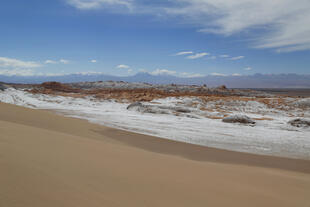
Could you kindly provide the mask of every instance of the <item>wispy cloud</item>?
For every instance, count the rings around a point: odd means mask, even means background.
[[[185,58],[190,59],[198,59],[208,55],[210,54],[208,53],[202,52],[204,53],[197,53],[193,55],[188,56]]]
[[[5,57],[0,57],[0,67],[15,68],[35,68],[43,66],[39,63],[32,61],[24,61],[16,59],[9,58]]]
[[[59,64],[60,63],[64,64],[68,64],[71,62],[69,60],[61,59],[57,61],[55,60],[47,60],[43,63],[48,64]]]
[[[247,36],[256,37],[253,43],[255,48],[272,48],[279,52],[290,52],[310,49],[310,27],[308,26],[310,21],[310,1],[308,0],[248,0],[240,0],[236,1],[228,0],[187,0],[161,1],[157,4],[151,4],[147,1],[135,0],[67,0],[68,3],[78,9],[94,9],[116,7],[108,11],[131,13],[129,14],[146,13],[151,14],[155,16],[182,17],[178,20],[191,25],[200,25],[200,32],[219,34],[224,36],[228,36],[242,33]],[[256,30],[261,32],[250,32]],[[126,8],[125,10],[119,8]]]
[[[5,70],[0,70],[0,75],[9,76],[33,76],[35,74],[34,71],[35,70],[29,69],[3,69]]]
[[[263,0],[242,0],[238,1],[224,0],[219,1],[217,0],[181,0],[184,6],[179,6],[175,8],[169,8],[169,12],[176,15],[189,16],[192,22],[201,25],[201,32],[213,33],[228,36],[244,32],[245,35],[251,35],[251,29],[260,29],[259,35],[253,43],[255,48],[274,48],[279,52],[291,52],[301,50],[310,50],[310,27],[304,26],[309,24],[310,20],[310,1],[306,0],[301,0],[297,2],[294,0],[281,0],[277,1]]]
[[[214,72],[214,73],[209,74],[212,76],[215,76],[226,77],[233,76],[244,76],[242,74],[236,73],[230,74],[226,74]]]
[[[209,59],[214,60],[218,58],[216,56],[212,56],[207,59]]]
[[[213,76],[224,76],[222,77],[227,76],[229,75],[225,74],[215,72],[210,74]]]
[[[175,75],[178,73],[175,71],[164,69],[156,69],[156,70],[151,72],[150,74],[155,75]]]
[[[145,69],[139,69],[139,72],[143,73],[147,73],[149,72]]]
[[[47,60],[43,63],[48,64],[57,64],[59,62],[52,60]]]
[[[220,58],[226,58],[231,57],[229,55],[225,54],[223,55],[219,55]]]
[[[191,51],[182,51],[184,52],[179,52],[175,54],[175,56],[186,55],[193,54],[193,52]]]
[[[86,71],[71,73],[66,73],[63,71],[58,73],[40,72],[35,71],[32,69],[12,69],[10,70],[0,70],[0,75],[9,76],[40,76],[53,77],[58,76],[73,75],[86,75],[84,76],[93,75],[101,75],[106,74],[102,72],[92,71]]]
[[[97,63],[97,60],[93,59],[94,60],[90,60],[91,63]]]
[[[106,74],[104,72],[92,71],[84,71],[80,72],[72,73],[70,74],[84,75],[101,75]]]
[[[248,71],[252,70],[252,67],[248,67],[244,68],[244,70]]]
[[[64,59],[60,59],[59,62],[65,64],[69,64],[71,62],[68,60]]]
[[[179,73],[179,72],[173,70],[161,69],[157,69],[149,73],[152,75],[169,75],[178,77],[189,78],[203,77],[204,75],[197,73],[193,73],[183,72]],[[145,69],[144,72],[146,72]]]
[[[189,78],[191,78],[203,77],[206,76],[198,73],[193,73],[184,72],[180,73],[181,78],[182,77]]]
[[[130,66],[123,64],[119,64],[121,65],[117,65],[116,68],[121,69],[126,69],[130,68]]]
[[[245,58],[245,56],[238,56],[234,57],[231,57],[230,60],[239,60]]]
[[[167,75],[179,77],[188,78],[192,78],[203,77],[204,75],[197,73],[180,72],[175,71],[173,70],[161,69],[157,69],[151,72],[149,72],[149,74],[154,75]],[[140,70],[140,72],[147,72],[147,70]]]
[[[132,4],[133,1],[131,0],[67,0],[68,4],[69,4],[77,8],[77,9],[86,10],[103,8],[107,6],[124,6],[128,8],[131,8]]]

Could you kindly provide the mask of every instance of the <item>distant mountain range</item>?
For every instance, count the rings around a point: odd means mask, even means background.
[[[201,85],[205,84],[210,87],[214,87],[222,85],[225,85],[230,88],[310,88],[310,75],[286,74],[257,74],[246,76],[219,76],[209,75],[202,77],[196,77],[190,78],[178,77],[170,75],[154,75],[147,73],[138,73],[132,76],[123,77],[100,74],[72,74],[60,76],[6,76],[0,75],[0,81],[10,83],[40,83],[50,81],[55,81],[67,83],[70,82],[99,81],[110,81],[142,82],[154,84],[172,84]]]

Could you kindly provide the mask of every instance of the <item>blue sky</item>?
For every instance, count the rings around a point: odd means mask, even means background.
[[[310,74],[310,2],[306,0],[301,0],[297,2],[293,0],[273,1],[261,0],[177,0],[173,1],[163,0],[158,1],[146,0],[55,0],[51,1],[29,0],[25,1],[15,0],[3,0],[0,6],[0,75],[58,75],[72,73],[102,73],[116,75],[132,75],[140,71],[145,71],[155,74],[169,74],[187,77],[211,74],[216,75],[245,75],[257,73],[287,73]]]

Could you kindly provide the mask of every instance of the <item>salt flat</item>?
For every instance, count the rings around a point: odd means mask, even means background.
[[[88,120],[92,122],[112,127],[154,136],[206,146],[251,153],[295,158],[310,159],[310,132],[309,128],[299,128],[291,126],[287,122],[293,118],[301,116],[309,118],[309,111],[302,108],[298,108],[298,103],[307,104],[309,99],[296,99],[290,98],[284,99],[287,101],[286,105],[280,105],[279,108],[271,108],[267,105],[258,101],[253,100],[249,101],[235,100],[211,100],[204,102],[200,99],[196,97],[170,97],[162,99],[158,99],[144,103],[153,107],[153,113],[143,113],[133,110],[127,110],[128,103],[122,103],[115,100],[107,100],[95,98],[91,96],[80,98],[69,97],[41,94],[33,94],[20,89],[10,88],[0,93],[0,101],[32,108],[53,110],[64,115]],[[257,119],[255,126],[238,124],[223,123],[220,118],[225,115],[244,114]],[[190,111],[187,113],[176,113],[172,108],[179,107],[185,108]]]

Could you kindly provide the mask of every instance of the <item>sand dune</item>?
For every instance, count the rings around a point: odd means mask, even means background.
[[[310,161],[263,156],[220,150],[198,146],[122,131],[88,123],[86,121],[59,116],[46,111],[34,110],[0,103],[0,207],[30,207],[111,206],[243,206],[310,206],[309,194],[310,190]]]

